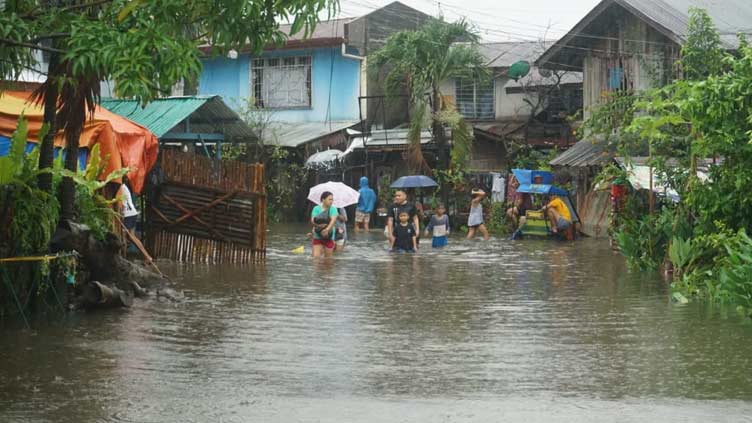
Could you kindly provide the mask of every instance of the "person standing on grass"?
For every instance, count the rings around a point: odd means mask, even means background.
[[[359,198],[355,216],[355,232],[358,232],[360,224],[364,225],[363,228],[367,233],[369,230],[370,216],[375,207],[377,198],[375,192],[370,188],[368,178],[364,176],[360,178]]]
[[[446,211],[444,204],[437,204],[436,213],[431,218],[429,223],[425,230],[425,235],[427,236],[432,235],[432,248],[442,248],[448,244],[448,239],[447,237],[450,231],[449,225],[449,221]]]
[[[312,247],[313,257],[320,257],[322,254],[328,257],[332,256],[335,246],[335,225],[339,214],[337,208],[333,206],[333,194],[327,191],[322,193],[320,198],[321,204],[314,207],[312,211],[310,221],[313,226],[312,238],[313,236]]]
[[[470,206],[470,213],[468,219],[468,230],[467,239],[473,239],[477,230],[483,235],[484,240],[488,240],[490,237],[488,232],[484,224],[482,201],[486,196],[486,194],[483,190],[477,189],[471,192],[472,198]]]
[[[394,197],[395,201],[389,210],[387,224],[387,233],[391,244],[394,242],[394,229],[399,220],[399,215],[403,212],[408,213],[408,221],[412,223],[413,227],[416,232],[420,230],[420,225],[417,208],[412,203],[408,202],[406,192],[402,190],[397,190]]]

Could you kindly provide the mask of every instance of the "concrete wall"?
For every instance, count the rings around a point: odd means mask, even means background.
[[[524,118],[525,119],[531,114],[531,106],[523,100],[530,94],[520,93],[506,93],[507,84],[512,80],[506,77],[496,78],[495,91],[495,114],[497,120],[503,120]]]
[[[398,2],[394,2],[350,22],[346,26],[346,35],[349,45],[358,51],[360,55],[366,56],[380,49],[391,35],[404,30],[414,30],[418,28],[428,20],[430,16]],[[372,99],[362,102],[363,116],[367,121],[368,125],[374,125],[392,128],[404,123],[408,120],[408,102],[406,98],[398,98],[394,97],[387,101],[380,99]],[[387,94],[383,81],[383,75],[370,74],[367,79],[367,85],[364,89],[363,95],[374,96],[383,96]]]
[[[495,79],[494,96],[494,105],[495,119],[502,120],[516,118],[528,118],[531,108],[524,100],[527,94],[522,93],[506,93],[507,84],[512,80],[506,77],[500,77]],[[450,100],[456,104],[456,85],[454,80],[442,82],[440,90],[445,97],[450,97]]]
[[[350,45],[359,50],[362,55],[367,55],[374,52],[383,46],[390,35],[403,30],[415,30],[432,17],[400,3],[394,2],[357,19],[347,24],[346,32]]]
[[[275,109],[273,119],[277,121],[292,122],[322,122],[329,119],[333,121],[359,120],[358,97],[360,93],[361,61],[342,57],[340,47],[300,50],[285,50],[265,52],[261,57],[285,57],[307,55],[312,56],[311,81],[311,107],[300,109]],[[221,95],[230,106],[236,109],[252,95],[251,78],[251,64],[253,57],[249,55],[241,55],[235,60],[224,58],[214,58],[203,62],[204,67],[199,82],[198,94],[203,95]]]

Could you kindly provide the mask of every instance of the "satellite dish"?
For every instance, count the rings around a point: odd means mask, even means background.
[[[530,63],[526,61],[518,61],[510,66],[507,72],[508,77],[516,81],[521,78],[525,76],[529,73],[530,69]]]

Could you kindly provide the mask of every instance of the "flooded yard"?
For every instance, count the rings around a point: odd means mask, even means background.
[[[138,301],[131,310],[69,315],[59,321],[34,323],[34,331],[8,328],[0,332],[0,422],[479,422],[502,421],[548,422],[659,421],[752,421],[752,326],[733,313],[695,303],[680,305],[670,303],[667,284],[656,274],[628,272],[623,260],[602,241],[585,240],[574,243],[539,241],[468,241],[452,237],[449,248],[438,253],[425,248],[417,255],[387,254],[383,236],[376,232],[354,238],[343,255],[327,261],[289,252],[305,242],[300,227],[272,229],[267,264],[243,267],[160,263],[187,297],[181,304],[156,300]]]

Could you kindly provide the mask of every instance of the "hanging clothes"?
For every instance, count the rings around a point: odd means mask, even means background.
[[[499,173],[491,172],[492,178],[491,201],[495,203],[503,202],[505,197],[505,178]]]

